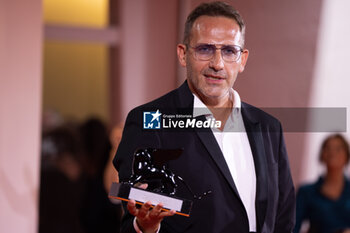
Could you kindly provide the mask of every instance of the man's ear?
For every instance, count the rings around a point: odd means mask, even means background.
[[[243,72],[247,61],[248,60],[249,52],[247,49],[244,49],[241,55],[240,61],[241,59],[240,64],[239,71],[240,73]]]
[[[177,47],[177,53],[179,62],[181,66],[186,67],[186,45],[182,44],[178,44]]]

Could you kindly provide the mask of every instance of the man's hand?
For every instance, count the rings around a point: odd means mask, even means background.
[[[136,202],[133,200],[129,200],[127,206],[129,213],[135,216],[137,224],[142,232],[145,233],[155,233],[159,229],[160,223],[163,219],[165,217],[172,216],[176,213],[175,212],[174,210],[168,211],[162,211],[163,206],[161,202],[153,208],[151,208],[151,202],[147,202],[145,203],[139,208],[136,207]],[[134,186],[136,186],[140,188],[145,189],[147,188],[147,184],[137,184]]]
[[[128,203],[127,207],[129,212],[136,217],[136,221],[140,229],[143,233],[153,233],[157,232],[158,228],[159,228],[160,224],[164,217],[172,216],[176,213],[175,212],[174,210],[168,211],[162,211],[162,209],[163,205],[160,203],[153,208],[151,210],[151,202],[147,202],[142,205],[139,209],[136,207],[136,203],[134,200],[130,200]]]

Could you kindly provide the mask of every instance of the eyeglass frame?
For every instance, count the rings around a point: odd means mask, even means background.
[[[215,47],[215,51],[218,50],[220,50],[221,54],[221,58],[226,62],[230,62],[229,63],[233,62],[237,62],[241,57],[244,50],[241,46],[237,45],[216,44],[212,44],[202,43],[195,46],[192,46],[188,44],[185,44],[186,48],[192,48],[194,51],[194,55],[196,59],[203,61],[210,61],[215,55],[215,53],[212,54],[210,58],[206,59],[204,59],[198,58],[196,49],[200,47],[201,46],[210,46],[211,48]],[[238,48],[238,50],[239,54],[235,60],[228,60],[224,58],[223,51],[222,49],[226,47],[232,47],[236,49]],[[222,47],[217,47],[218,45]]]

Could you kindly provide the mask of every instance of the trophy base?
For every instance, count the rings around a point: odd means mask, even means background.
[[[156,193],[146,190],[130,186],[128,183],[117,183],[113,182],[111,188],[109,195],[109,198],[118,199],[124,201],[134,200],[138,204],[142,204],[148,201],[151,201],[152,206],[156,206],[159,203],[163,203],[163,211],[175,210],[176,214],[184,216],[189,217],[192,206],[192,201],[184,199],[179,198],[174,196],[169,196],[165,194],[160,193]]]

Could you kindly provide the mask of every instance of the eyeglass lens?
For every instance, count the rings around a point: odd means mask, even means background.
[[[226,61],[230,61],[230,62],[238,60],[241,54],[242,49],[238,46],[229,45],[225,45],[220,48],[217,48],[215,45],[211,44],[202,44],[195,47],[194,46],[196,57],[201,60],[208,60],[212,59],[217,49],[221,49],[221,54],[223,59]]]

